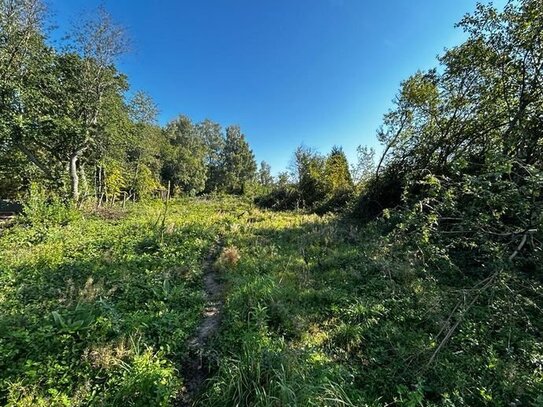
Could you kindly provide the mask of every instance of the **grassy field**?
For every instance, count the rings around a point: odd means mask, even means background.
[[[189,352],[187,342],[197,329],[205,304],[203,265],[215,245],[223,248],[214,265],[222,284],[223,306],[220,328],[200,355],[210,376],[192,400],[198,406],[317,406],[522,405],[543,404],[543,348],[540,331],[543,321],[539,305],[543,290],[535,278],[522,296],[509,297],[506,283],[515,277],[503,272],[492,289],[478,296],[462,315],[451,314],[457,305],[471,301],[470,292],[463,289],[479,279],[443,264],[439,270],[428,270],[395,243],[383,237],[382,225],[375,223],[361,228],[338,217],[263,211],[244,201],[227,198],[214,200],[181,199],[172,201],[166,213],[161,202],[133,205],[124,210],[84,211],[61,223],[23,222],[3,231],[0,240],[0,404],[28,406],[41,405],[97,405],[152,406],[173,405],[190,377],[183,366]],[[442,342],[454,320],[460,322],[453,336]]]
[[[168,210],[167,223],[162,227],[161,216],[162,204],[138,205],[126,211],[111,210],[80,215],[64,226],[52,225],[16,226],[4,232],[0,240],[0,404],[29,405],[121,405],[127,402],[136,405],[165,405],[179,391],[183,378],[177,364],[185,351],[185,342],[198,323],[204,302],[201,283],[201,264],[227,214],[218,212],[218,204],[179,201]]]

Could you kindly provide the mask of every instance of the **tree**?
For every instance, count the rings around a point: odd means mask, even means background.
[[[60,52],[46,45],[45,36],[42,30],[44,8],[39,0],[0,1],[0,105],[0,152],[16,157],[23,157],[41,172],[41,178],[47,180],[58,190],[64,190],[66,178],[70,180],[72,198],[78,201],[80,192],[80,176],[86,184],[84,164],[90,161],[93,165],[107,155],[123,156],[119,151],[125,139],[121,134],[126,130],[128,121],[123,95],[127,88],[126,78],[115,70],[114,61],[126,47],[121,29],[112,22],[108,14],[102,8],[97,15],[82,24],[75,30],[68,50]],[[36,178],[35,172],[26,168],[27,173]]]
[[[45,44],[43,31],[45,7],[40,0],[15,1],[1,0],[0,6],[0,181],[4,188],[3,195],[12,195],[24,184],[29,184],[29,179],[40,176],[52,182],[58,179],[56,172],[43,158],[41,154],[30,150],[26,142],[26,136],[33,130],[31,125],[40,114],[41,94],[39,84],[44,71],[51,65],[53,56],[52,50]]]
[[[334,146],[326,159],[324,167],[324,172],[325,188],[328,195],[335,195],[339,193],[349,192],[353,190],[353,184],[347,159],[343,151],[340,147]]]
[[[315,151],[304,146],[299,146],[294,153],[293,161],[291,165],[291,170],[292,176],[296,183],[301,198],[300,206],[305,207],[310,207],[318,202],[323,200],[325,195],[324,182],[324,177],[325,159]]]
[[[340,147],[334,146],[329,154],[326,158],[323,171],[323,189],[324,195],[319,201],[319,206],[315,209],[318,212],[338,211],[345,207],[348,202],[353,198],[354,186],[349,169],[349,165],[346,157],[343,151]]]
[[[541,229],[543,206],[543,143],[543,121],[540,113],[543,109],[543,3],[535,0],[509,2],[502,13],[490,6],[479,5],[475,13],[466,16],[459,25],[468,33],[468,39],[462,44],[449,50],[440,58],[441,69],[417,73],[402,83],[395,108],[385,116],[384,125],[379,135],[386,148],[377,167],[374,185],[362,198],[361,212],[373,205],[381,208],[402,207],[404,219],[401,224],[405,231],[418,231],[419,247],[440,248],[451,258],[467,260],[461,254],[470,249],[469,261],[484,264],[484,272],[497,269],[493,265],[518,255],[511,248],[517,241],[517,248],[539,250],[532,234]],[[384,199],[384,184],[397,186],[399,192]]]
[[[153,100],[150,95],[142,91],[137,91],[133,96],[130,101],[129,106],[129,112],[131,120],[136,124],[156,124],[159,111],[157,105]]]
[[[277,176],[276,186],[279,188],[285,188],[291,183],[291,179],[290,174],[286,171],[281,171]]]
[[[257,167],[253,154],[244,136],[241,132],[239,126],[229,126],[226,130],[226,136],[225,145],[221,155],[221,179],[223,183],[222,189],[227,192],[232,193],[243,193],[245,183],[255,180]]]
[[[220,186],[221,168],[222,164],[221,159],[221,154],[225,144],[225,138],[220,125],[208,119],[196,125],[196,130],[205,147],[206,151],[204,160],[207,170],[207,176],[205,190],[207,192],[211,192],[217,190]]]
[[[44,22],[45,6],[41,0],[26,0],[22,1],[0,0],[0,84],[2,85],[3,97],[8,96],[4,92],[17,83],[26,73],[25,68],[27,63],[30,61],[35,50],[43,47],[43,35],[42,31]]]
[[[182,191],[189,194],[194,195],[203,191],[205,187],[206,177],[206,167],[205,163],[206,149],[204,142],[199,136],[194,126],[189,118],[185,116],[180,117],[169,123],[163,131],[168,142],[163,152],[164,162],[161,173],[164,181],[170,181],[172,187],[177,187]]]
[[[165,137],[159,126],[156,124],[158,112],[158,108],[150,96],[140,91],[135,93],[128,105],[129,116],[132,124],[130,134],[129,143],[126,147],[126,155],[127,167],[131,173],[129,185],[130,195],[134,197],[142,197],[149,196],[153,190],[159,186],[158,180],[160,175],[161,165],[161,152],[164,148],[166,141]]]
[[[70,152],[70,171],[72,198],[76,201],[79,197],[79,186],[78,163],[82,154],[95,144],[100,135],[98,125],[108,93],[119,91],[119,76],[115,74],[113,67],[119,56],[127,51],[127,40],[122,27],[114,23],[108,12],[100,7],[95,15],[76,27],[71,37],[72,41],[71,45],[73,52],[78,54],[83,60],[77,77],[80,103],[80,107],[78,112],[82,127],[82,133]]]
[[[374,174],[375,170],[375,150],[366,146],[359,145],[357,148],[357,160],[355,164],[352,168],[351,172],[353,176],[353,182],[358,186],[368,181],[370,177]]]
[[[269,187],[273,185],[273,178],[271,174],[271,166],[265,161],[261,161],[260,166],[260,168],[258,172],[258,181],[261,185],[265,187]]]

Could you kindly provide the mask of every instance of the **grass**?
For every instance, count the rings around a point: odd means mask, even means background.
[[[458,269],[451,264],[423,263],[398,243],[383,237],[383,225],[377,223],[359,227],[339,217],[251,210],[231,224],[227,243],[237,248],[240,257],[236,267],[223,275],[229,285],[222,331],[212,349],[218,354],[217,371],[201,398],[201,405],[222,406],[396,406],[523,405],[543,405],[542,343],[541,280],[537,275],[519,276],[505,270],[490,291],[481,293],[470,309],[464,305],[473,297],[469,289],[483,278]],[[436,350],[448,330],[458,320],[458,330],[436,355]],[[512,295],[509,287],[522,280],[526,288]],[[460,300],[459,312],[451,314]]]
[[[19,225],[5,231],[0,240],[0,404],[23,405],[76,405],[80,404],[111,405],[168,405],[181,387],[183,379],[178,363],[185,351],[185,342],[197,325],[204,304],[201,277],[201,265],[227,212],[218,212],[218,204],[180,200],[169,210],[164,231],[156,226],[163,206],[159,203],[135,206],[126,211],[106,215],[87,213],[63,226]]]
[[[443,264],[432,270],[384,237],[378,223],[361,228],[337,217],[261,211],[238,199],[208,200],[188,199],[174,200],[161,228],[161,203],[137,204],[124,211],[102,214],[83,213],[62,226],[18,225],[2,233],[0,244],[0,405],[170,405],[186,379],[181,365],[188,337],[195,332],[203,308],[202,263],[219,235],[224,248],[216,263],[226,291],[221,329],[208,348],[213,374],[196,401],[202,406],[372,406],[537,405],[543,403],[541,283],[537,276],[522,277],[526,288],[512,296],[507,287],[520,277],[503,272],[492,290],[483,293],[468,311],[450,316],[459,299],[469,300],[470,292],[462,288],[478,282],[478,278]],[[448,326],[459,319],[458,330],[429,364]]]

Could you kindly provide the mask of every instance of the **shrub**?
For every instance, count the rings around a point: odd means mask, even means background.
[[[141,165],[138,169],[134,181],[133,187],[134,191],[140,199],[144,199],[149,197],[152,195],[153,191],[160,187],[160,185],[152,172],[146,165]]]
[[[301,196],[297,189],[293,186],[287,185],[285,186],[280,186],[275,188],[269,193],[259,196],[254,200],[255,204],[263,208],[269,208],[275,210],[294,210],[299,208]]]
[[[65,225],[79,217],[79,213],[71,202],[65,201],[55,194],[47,191],[40,185],[33,183],[30,188],[28,197],[23,202],[23,222],[35,226]]]
[[[119,388],[114,397],[114,401],[115,405],[125,405],[146,407],[147,406],[166,406],[170,405],[180,386],[175,374],[175,370],[172,364],[161,356],[160,353],[153,353],[149,348],[142,353],[135,356],[131,363],[122,363],[121,365],[124,371],[119,384]]]

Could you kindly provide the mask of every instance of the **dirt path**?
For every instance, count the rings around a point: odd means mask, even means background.
[[[204,274],[203,278],[206,303],[203,314],[203,318],[200,323],[194,336],[189,339],[188,344],[189,352],[183,364],[183,375],[186,381],[176,405],[180,407],[186,407],[193,406],[194,399],[198,394],[210,373],[210,368],[208,352],[206,348],[208,341],[219,330],[223,302],[222,297],[223,287],[219,279],[218,273],[214,266],[215,261],[219,254],[222,248],[222,243],[218,240],[212,248],[208,257],[203,264]]]

